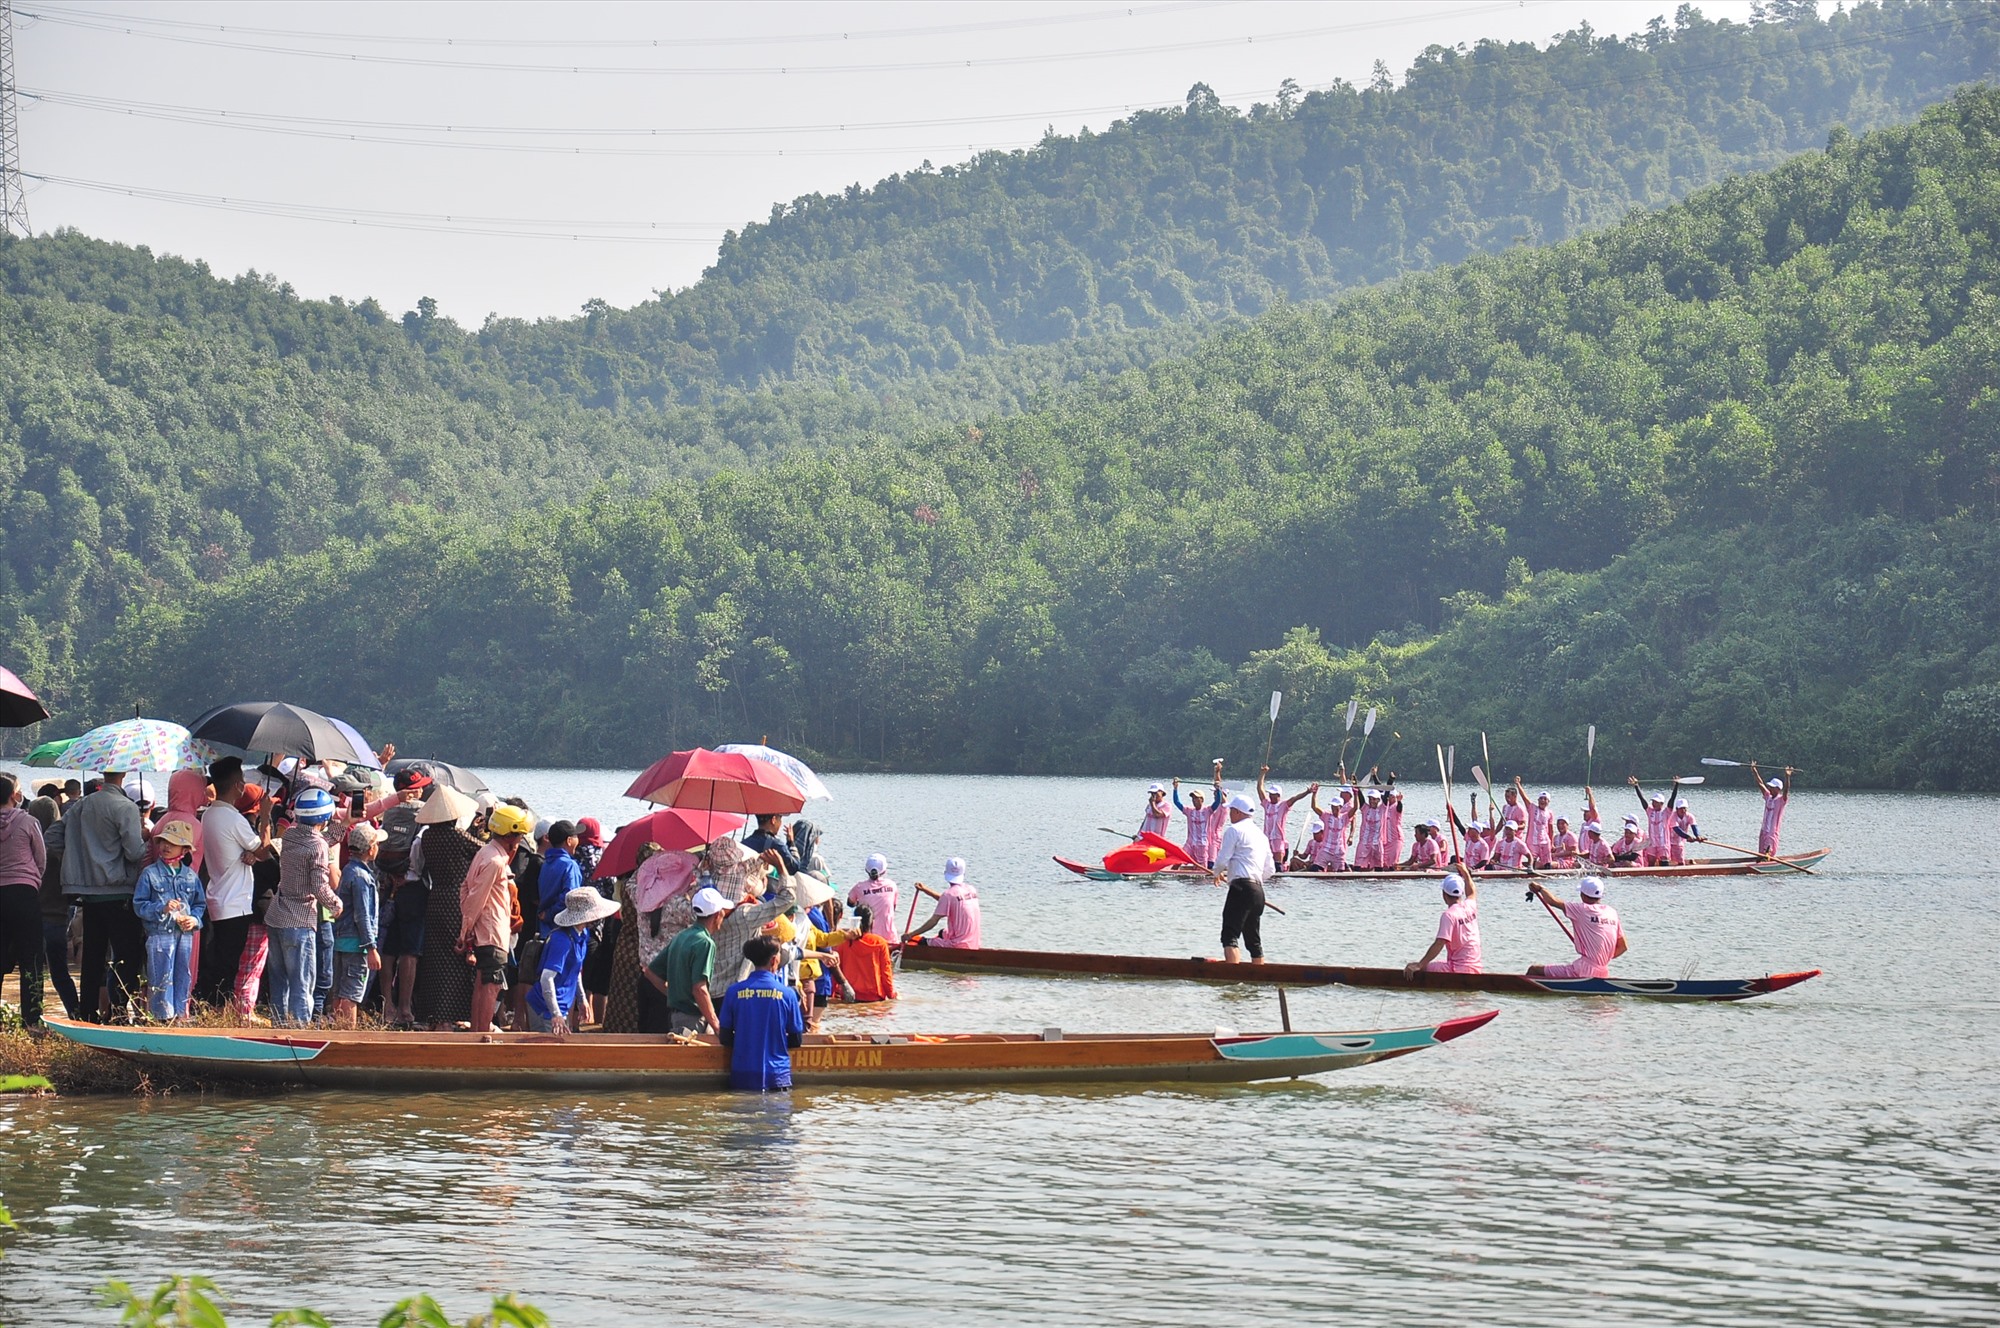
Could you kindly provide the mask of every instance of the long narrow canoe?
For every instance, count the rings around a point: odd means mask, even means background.
[[[1094,976],[1309,986],[1339,985],[1393,989],[1563,996],[1630,996],[1669,1001],[1736,1001],[1781,990],[1820,975],[1818,969],[1743,979],[1558,979],[1499,973],[1466,974],[1423,971],[1408,976],[1403,969],[1301,964],[1234,964],[1208,959],[1086,954],[995,949],[963,949],[914,944],[902,948],[902,966],[955,972],[1060,976]]]
[[[499,1088],[599,1091],[706,1092],[725,1088],[727,1053],[715,1040],[646,1035],[579,1035],[559,1040],[549,1035],[133,1027],[103,1026],[50,1018],[47,1026],[75,1042],[152,1067],[164,1067],[199,1079],[382,1091],[435,1091]],[[1066,1084],[1173,1081],[1231,1083],[1309,1076],[1407,1055],[1462,1036],[1491,1021],[1499,1012],[1488,1011],[1426,1026],[1368,1031],[1231,1035],[1124,1033],[810,1035],[792,1057],[798,1086],[851,1085],[882,1087]]]
[[[1591,869],[1590,874],[1608,878],[1674,878],[1760,875],[1803,876],[1831,854],[1831,848],[1820,848],[1806,852],[1769,859],[1745,856],[1693,860],[1676,866],[1648,867],[1633,865]],[[1442,869],[1320,872],[1280,872],[1275,879],[1332,883],[1379,881],[1435,882]],[[1118,873],[1057,855],[1053,861],[1070,872],[1097,882],[1184,880],[1210,880],[1210,874],[1199,869],[1171,869],[1153,873]],[[1480,870],[1474,873],[1478,880],[1526,880],[1532,874],[1519,870]],[[1537,869],[1535,876],[1578,876],[1585,868]]]

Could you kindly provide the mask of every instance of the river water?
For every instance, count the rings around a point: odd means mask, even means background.
[[[400,1098],[327,1093],[153,1100],[0,1100],[0,1192],[21,1226],[0,1240],[0,1322],[105,1323],[90,1287],[200,1271],[233,1295],[241,1324],[300,1303],[367,1324],[398,1296],[429,1289],[462,1318],[494,1291],[518,1290],[566,1324],[823,1322],[1211,1324],[1242,1320],[1699,1325],[2000,1323],[2000,981],[1994,798],[1803,791],[1788,814],[1786,846],[1837,849],[1819,875],[1612,884],[1633,947],[1617,969],[1627,976],[1737,976],[1822,966],[1826,976],[1778,995],[1722,1007],[1328,990],[1292,992],[1294,1024],[1315,1030],[1410,1025],[1497,1005],[1502,1017],[1472,1036],[1410,1058],[1294,1084],[1044,1091],[800,1091],[787,1098],[461,1094]],[[1143,784],[1113,780],[844,776],[811,809],[842,884],[879,848],[899,881],[937,882],[947,852],[969,858],[990,945],[1187,955],[1213,953],[1221,892],[1200,885],[1090,885],[1059,871],[1048,855],[1093,856],[1115,842],[1093,827],[1136,822]],[[905,1029],[1250,1030],[1277,1026],[1275,999],[1253,988],[911,974],[896,1006],[829,1020]],[[1273,958],[1390,965],[1419,955],[1439,907],[1424,886],[1282,882],[1265,934]],[[1486,963],[1495,970],[1567,957],[1563,938],[1543,910],[1497,883],[1481,894]],[[644,808],[618,796],[630,772],[485,772],[550,815],[599,814],[609,829]],[[1696,811],[1709,834],[1741,844],[1755,837],[1756,798],[1750,790],[1700,791]]]

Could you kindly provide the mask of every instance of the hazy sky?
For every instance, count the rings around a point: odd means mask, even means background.
[[[452,317],[573,315],[591,297],[626,306],[697,280],[725,230],[768,217],[771,204],[994,148],[1031,146],[1047,129],[1101,128],[1134,107],[1178,103],[1198,80],[1238,107],[1269,99],[1288,76],[1309,89],[1342,78],[1363,84],[1379,58],[1398,75],[1424,46],[1495,39],[1541,42],[1584,21],[1601,33],[1631,33],[1676,6],[1668,0],[1504,0],[1498,3],[1044,2],[604,3],[109,3],[104,0],[14,0],[23,169],[36,176],[28,204],[37,231],[65,227],[207,261],[217,272],[269,271],[309,296],[377,297],[395,313],[431,294]],[[1748,2],[1708,2],[1704,14],[1744,21]]]

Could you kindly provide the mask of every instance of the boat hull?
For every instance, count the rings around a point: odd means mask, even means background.
[[[1500,973],[1465,974],[1422,971],[1407,975],[1403,969],[1301,964],[1234,964],[1208,959],[983,949],[975,950],[913,945],[903,948],[902,966],[954,972],[1058,976],[1092,976],[1298,986],[1345,986],[1424,991],[1475,992],[1538,996],[1624,996],[1666,1001],[1705,1002],[1743,1000],[1796,985],[1820,974],[1818,969],[1743,979],[1552,979]]]
[[[1675,866],[1654,867],[1628,866],[1592,869],[1587,873],[1607,878],[1646,879],[1673,879],[1720,876],[1795,876],[1807,874],[1832,853],[1831,848],[1823,848],[1775,859],[1736,857],[1698,860]],[[1435,882],[1443,869],[1383,871],[1280,872],[1273,879],[1337,884],[1382,881]],[[1132,881],[1212,881],[1213,874],[1199,869],[1172,869],[1149,873],[1123,873],[1111,871],[1057,855],[1053,860],[1067,871],[1097,882]],[[1474,873],[1477,880],[1525,880],[1533,877],[1580,876],[1586,871],[1580,867],[1529,872],[1520,870],[1481,870]]]
[[[527,1090],[709,1092],[725,1089],[727,1052],[711,1039],[685,1040],[649,1035],[582,1035],[561,1040],[545,1035],[248,1030],[99,1026],[51,1018],[47,1026],[65,1038],[128,1060],[208,1080],[391,1092],[511,1088]],[[1440,1023],[1403,1029],[1250,1035],[1104,1034],[811,1035],[792,1056],[796,1086],[939,1087],[1161,1082],[1236,1083],[1309,1076],[1399,1057],[1455,1039],[1493,1019],[1495,1010]]]

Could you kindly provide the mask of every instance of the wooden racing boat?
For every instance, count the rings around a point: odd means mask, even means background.
[[[49,1018],[48,1027],[71,1041],[140,1063],[208,1080],[386,1091],[485,1089],[711,1092],[726,1088],[727,1052],[714,1040],[648,1035],[548,1035],[106,1026]],[[1230,1083],[1309,1076],[1398,1057],[1455,1039],[1491,1021],[1497,1010],[1418,1027],[1350,1032],[1251,1034],[1062,1033],[1024,1034],[815,1034],[793,1053],[794,1078],[799,1087],[830,1085],[909,1087],[1176,1081]]]
[[[1105,976],[1231,983],[1259,983],[1303,986],[1328,985],[1434,991],[1476,992],[1562,996],[1631,996],[1670,1001],[1734,1001],[1781,990],[1819,976],[1820,969],[1743,979],[1546,978],[1504,973],[1463,974],[1422,971],[1408,976],[1403,969],[1301,964],[1235,964],[1202,958],[1175,958],[988,949],[962,949],[916,944],[902,947],[902,966],[954,972],[1062,976]]]
[[[1831,854],[1831,847],[1818,849],[1771,859],[1746,856],[1699,859],[1672,866],[1649,867],[1630,865],[1591,869],[1589,873],[1606,878],[1673,878],[1762,875],[1797,876],[1811,870]],[[1171,868],[1149,873],[1115,872],[1056,855],[1053,860],[1065,869],[1087,879],[1100,882],[1182,880],[1207,881],[1212,874],[1197,868]],[[1322,872],[1279,872],[1274,879],[1334,883],[1377,881],[1405,881],[1434,882],[1444,869]],[[1479,870],[1474,873],[1477,880],[1525,880],[1532,874],[1523,870]],[[1585,874],[1585,868],[1538,869],[1532,876],[1576,876]]]

